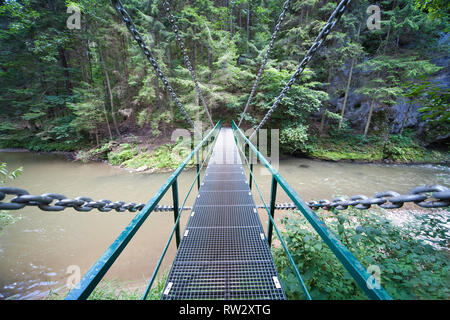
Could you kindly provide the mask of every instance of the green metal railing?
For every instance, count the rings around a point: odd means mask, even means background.
[[[200,186],[200,174],[202,169],[213,149],[216,139],[221,127],[221,120],[216,125],[203,139],[185,159],[182,163],[173,173],[153,197],[146,205],[136,216],[84,276],[76,287],[70,291],[65,300],[82,300],[87,299],[92,292],[121,253],[169,189],[172,188],[172,194],[174,210],[174,225],[168,241],[154,271],[143,297],[145,299],[155,279],[160,266],[174,234],[175,234],[177,248],[180,242],[180,230],[179,226],[181,214],[184,206],[196,182],[199,189]],[[193,181],[181,206],[179,206],[178,185],[177,178],[195,155],[197,158],[197,173]],[[199,153],[203,147],[209,147],[206,155],[201,165],[199,163]]]
[[[277,186],[280,185],[287,195],[331,250],[353,278],[357,284],[366,294],[370,299],[385,300],[392,299],[388,293],[378,284],[357,259],[340,241],[326,226],[322,220],[303,202],[299,196],[270,164],[269,162],[249,140],[233,121],[232,126],[236,143],[249,169],[249,186],[253,181],[266,210],[269,218],[268,224],[267,239],[270,246],[272,239],[272,230],[274,229],[293,269],[299,283],[307,299],[311,298],[294,261],[274,221],[275,204],[277,192]],[[271,176],[271,185],[270,204],[268,206],[255,179],[253,172],[253,160],[250,164],[245,154],[245,147],[247,144],[249,148],[249,158],[252,159],[253,154],[268,170]],[[371,285],[368,286],[369,281]]]

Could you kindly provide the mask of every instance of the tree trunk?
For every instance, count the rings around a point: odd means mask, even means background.
[[[209,69],[208,76],[208,81],[210,82],[212,79],[212,71],[211,73],[212,67],[212,55],[211,50],[212,49],[208,48],[208,65]]]
[[[242,17],[241,10],[241,6],[239,3],[238,10],[238,24],[239,28],[242,28]]]
[[[97,125],[96,124],[94,132],[96,140],[96,145],[98,148],[99,144],[99,138]]]
[[[322,135],[324,127],[326,116],[326,106],[323,106],[322,110],[321,121],[319,131],[321,135]],[[333,70],[332,65],[329,70],[328,81],[328,83],[330,83],[332,79],[332,72]],[[330,90],[331,89],[327,90],[330,91]]]
[[[344,100],[343,102],[341,114],[341,118],[339,121],[338,130],[342,129],[341,128],[344,117],[346,105],[348,97],[349,90],[351,82],[353,70],[356,58],[355,56],[352,60],[351,67],[349,73],[349,75],[345,92]]]
[[[247,0],[247,23],[246,27],[247,39],[247,45],[249,41],[249,31],[250,15],[250,0]],[[248,49],[248,44],[247,47]]]
[[[348,97],[349,90],[351,83],[354,66],[354,65],[356,61],[356,56],[354,56],[352,60],[347,85],[346,87],[344,100],[341,113],[341,118],[339,121],[338,130],[342,129],[341,128],[344,117],[346,105]],[[359,24],[356,38],[358,41],[359,39],[361,28],[361,24]]]
[[[107,112],[105,104],[103,104],[103,108],[105,119],[107,125],[107,129],[110,137],[110,140],[113,140],[113,138],[111,130],[109,121]]]
[[[122,62],[124,70],[124,75],[126,86],[126,88],[125,101],[127,105],[130,99],[130,95],[129,76],[129,70],[127,62],[128,59],[127,54],[127,48],[125,38],[124,36],[121,36],[122,54]]]
[[[323,106],[322,109],[321,119],[319,131],[320,135],[322,135],[324,127],[325,122],[326,106]]]
[[[230,39],[234,38],[233,37],[233,19],[232,21],[233,17],[233,6],[231,3],[229,10],[230,27]]]
[[[92,84],[93,82],[93,74],[92,63],[91,54],[89,46],[89,42],[87,40],[86,48],[86,52],[88,60],[88,67],[89,81],[88,83]]]
[[[364,132],[364,136],[366,136],[368,132],[370,126],[371,118],[373,113],[374,103],[375,105],[375,101],[374,98],[371,102],[369,113],[365,128]]]
[[[98,50],[100,61],[102,65],[104,71],[107,88],[109,94],[111,111],[112,118],[113,120],[114,128],[119,138],[121,138],[121,135],[119,131],[115,115],[113,94],[111,88],[109,76],[102,53],[100,47]]]
[[[192,68],[193,68],[196,73],[197,67],[197,45],[195,41],[193,41],[193,50],[194,52],[193,57],[194,59]],[[194,29],[195,34],[197,32],[195,28]]]

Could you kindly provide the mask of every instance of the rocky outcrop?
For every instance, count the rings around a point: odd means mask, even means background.
[[[403,97],[398,97],[395,105],[387,107],[381,104],[375,105],[374,111],[373,122],[370,128],[376,131],[387,130],[391,133],[399,133],[403,122],[405,119],[404,128],[412,128],[420,134],[423,130],[425,123],[418,109],[423,106],[413,103]],[[352,84],[349,91],[345,113],[344,117],[347,124],[357,130],[363,131],[368,117],[370,106],[370,101],[365,97],[356,93],[355,90],[363,85],[368,74],[355,67],[353,74]],[[432,76],[431,81],[445,88],[450,88],[450,55],[445,55],[432,59],[432,63],[444,68]],[[330,84],[332,88],[343,88],[342,84],[347,82],[350,66],[350,61],[348,61],[340,71],[336,73]],[[339,89],[334,92],[330,92],[329,104],[331,105],[331,110],[339,114],[341,113],[344,97],[343,89]],[[450,46],[450,34],[443,34],[438,42],[440,45]],[[436,137],[436,139],[445,139],[449,137]],[[388,124],[391,128],[385,128]]]

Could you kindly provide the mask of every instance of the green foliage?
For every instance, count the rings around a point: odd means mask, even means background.
[[[435,19],[444,17],[448,17],[450,13],[450,4],[448,1],[444,0],[415,0],[415,6],[419,9],[427,11],[429,16],[431,19]]]
[[[401,135],[390,135],[388,140],[384,147],[384,157],[395,161],[408,162],[423,158],[426,152],[424,148],[420,146],[414,141],[414,137],[415,133],[411,130],[407,130]]]
[[[293,127],[283,128],[280,133],[280,146],[284,152],[291,153],[291,154],[298,150],[300,146],[304,144],[308,138],[307,129],[305,126],[300,125]]]
[[[395,299],[449,299],[449,293],[447,276],[450,269],[445,232],[445,219],[437,220],[431,215],[423,216],[421,223],[413,223],[397,226],[383,216],[384,212],[364,211],[350,209],[344,212],[327,212],[319,210],[318,214],[327,226],[366,268],[371,265],[377,265],[381,271],[381,283],[385,290]],[[367,298],[332,252],[304,218],[298,212],[287,215],[282,221],[285,228],[283,236],[309,290],[314,299],[363,299]],[[273,249],[276,264],[281,269],[280,276],[286,288],[294,288],[289,264],[283,249]],[[419,240],[426,234],[444,238],[443,247],[432,246],[429,241]],[[296,290],[287,290],[288,298],[297,299],[302,296]]]
[[[0,5],[0,63],[2,67],[0,73],[0,147],[22,147],[37,151],[71,151],[93,146],[131,132],[159,137],[171,129],[187,126],[184,116],[175,105],[169,93],[146,60],[107,0],[51,1],[26,0],[5,2]],[[333,159],[344,158],[363,159],[362,153],[352,149],[326,151],[329,145],[319,146],[322,140],[314,138],[315,113],[322,108],[325,122],[333,123],[340,119],[335,102],[345,90],[349,63],[356,60],[350,91],[362,94],[367,100],[376,99],[376,105],[390,106],[404,93],[401,84],[405,82],[415,83],[419,77],[440,70],[430,61],[445,55],[448,45],[436,44],[442,31],[448,30],[448,5],[440,0],[426,1],[384,1],[380,3],[383,14],[382,29],[369,32],[365,29],[366,9],[371,2],[363,0],[351,5],[317,54],[284,98],[267,123],[267,127],[281,129],[282,151],[289,153],[303,152]],[[274,21],[280,12],[280,3],[276,1],[237,1],[231,11],[229,1],[221,3],[208,0],[184,1],[177,0],[170,3],[182,38],[214,120],[223,119],[224,123],[236,118],[242,111],[272,35]],[[337,1],[295,0],[286,16],[243,124],[244,128],[257,124],[271,106],[337,5]],[[125,5],[167,79],[192,118],[205,119],[205,114],[175,36],[164,13],[162,0],[148,1],[129,0]],[[426,90],[423,108],[429,142],[448,133],[448,94],[433,94],[432,90]],[[75,5],[82,10],[82,30],[69,30],[66,25],[68,16],[66,10],[68,5]],[[79,153],[81,159],[96,157],[104,160],[107,152],[93,153],[84,151]],[[369,159],[379,157],[376,152],[368,155]],[[145,162],[143,157],[135,163]]]
[[[418,110],[421,114],[427,128],[427,138],[431,138],[431,136],[445,136],[450,130],[450,89],[442,87],[422,77],[416,82],[409,82],[404,84],[404,96],[410,99],[413,102],[423,106]]]
[[[125,143],[120,145],[118,150],[108,153],[108,160],[110,164],[115,165],[120,165],[126,161],[131,159],[137,155],[138,154],[138,150],[136,148],[129,144]]]
[[[139,289],[130,290],[123,288],[119,281],[110,280],[112,281],[102,281],[94,290],[89,297],[88,300],[136,300],[140,299],[142,295]]]
[[[142,287],[131,289],[127,287],[127,283],[121,281],[117,279],[112,280],[103,280],[93,291],[87,300],[140,300],[143,295],[143,289]],[[150,290],[146,300],[159,300],[162,294],[167,278],[168,274],[164,274],[154,282],[154,286]],[[68,292],[60,292],[60,293],[51,290],[45,300],[60,300],[64,299]]]
[[[0,186],[10,180],[13,180],[17,178],[21,175],[23,171],[22,166],[14,170],[9,170],[7,167],[7,163],[3,162],[0,162]],[[0,210],[0,232],[8,225],[16,222],[21,219],[21,216],[16,214],[13,215],[4,210]]]
[[[396,134],[392,134],[386,139],[378,135],[374,134],[366,136],[354,132],[354,130],[348,128],[338,131],[332,127],[329,132],[329,136],[319,136],[315,134],[310,136],[308,141],[299,149],[302,153],[315,158],[334,161],[344,160],[369,161],[382,161],[387,160],[402,163],[413,163],[430,162],[441,163],[449,160],[449,156],[448,152],[435,150],[425,150],[418,142],[416,134],[413,130],[408,129],[404,131],[402,135]],[[290,149],[282,149],[287,151]]]
[[[188,155],[188,153],[191,151],[179,143],[177,144],[165,144],[155,149],[150,153],[146,152],[141,152],[135,156],[122,163],[122,166],[130,168],[164,169],[176,169]],[[193,164],[193,160],[187,165],[189,166]]]
[[[17,178],[22,174],[23,170],[22,166],[14,170],[8,170],[7,165],[7,163],[3,162],[1,162],[0,165],[0,184],[4,184],[9,180],[13,180]]]
[[[388,105],[396,103],[395,98],[403,94],[402,83],[409,79],[412,79],[433,73],[441,69],[441,68],[431,63],[427,60],[423,60],[410,55],[393,57],[380,55],[363,63],[360,67],[370,71],[377,75],[368,81],[367,85],[358,89],[357,92]]]

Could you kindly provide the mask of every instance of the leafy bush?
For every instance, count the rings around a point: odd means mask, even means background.
[[[20,176],[23,172],[23,168],[21,167],[18,168],[14,170],[8,170],[7,165],[5,162],[0,162],[0,186],[5,183],[9,180],[13,180]],[[8,211],[2,210],[0,210],[0,232],[8,225],[16,222],[17,221],[21,219],[21,216],[16,214],[14,215],[9,214]]]
[[[151,153],[143,152],[140,153],[128,160],[123,163],[123,166],[131,168],[138,168],[146,166],[146,167],[154,169],[174,169],[178,167],[182,162],[188,154],[188,149],[180,144],[170,145],[172,144],[165,144],[153,150]]]
[[[385,290],[395,299],[450,299],[448,275],[450,271],[449,261],[448,242],[444,225],[446,218],[436,221],[433,215],[422,216],[420,224],[405,224],[401,228],[382,216],[383,212],[367,211],[362,212],[356,209],[350,209],[345,212],[328,213],[324,211],[318,211],[320,216],[341,241],[358,259],[364,266],[377,265],[381,271],[381,283]],[[288,215],[281,220],[285,228],[283,235],[299,270],[313,298],[318,299],[368,299],[327,246],[302,216],[297,212]],[[289,263],[282,249],[273,249],[274,256],[281,278],[285,285],[288,297],[294,299],[302,298],[301,294],[295,287]],[[422,240],[424,236],[440,234],[441,241],[438,245]]]
[[[108,153],[108,161],[113,165],[120,165],[124,162],[131,159],[138,154],[138,150],[127,143],[120,145],[120,149],[117,151],[115,151]]]
[[[384,148],[384,157],[398,161],[409,162],[414,160],[423,158],[425,154],[425,149],[421,147],[415,142],[413,137],[415,133],[411,130],[406,130],[402,135],[391,135]]]
[[[280,145],[282,149],[286,152],[293,153],[302,147],[308,138],[307,127],[302,125],[297,125],[299,126],[293,127],[283,128],[280,133]]]

